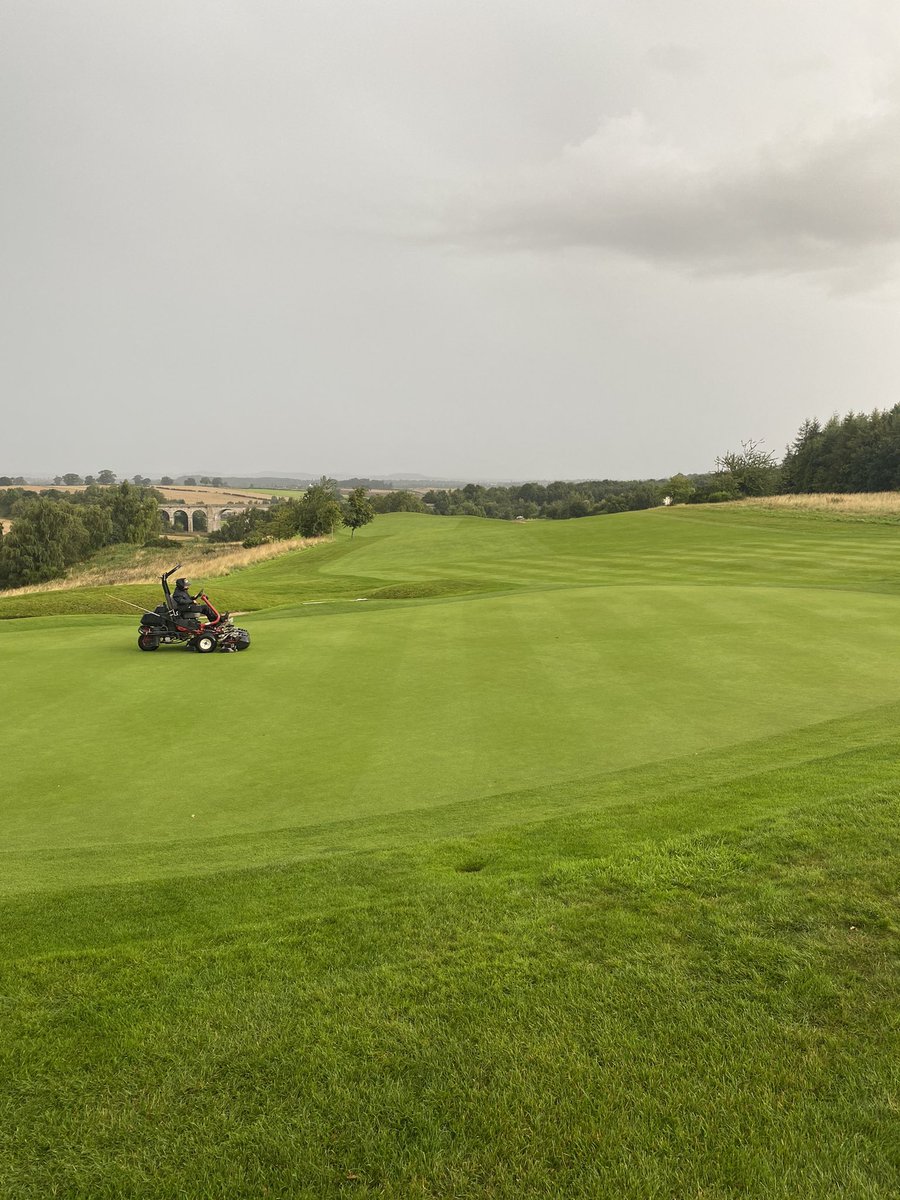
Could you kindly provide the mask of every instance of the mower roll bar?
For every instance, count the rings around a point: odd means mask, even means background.
[[[182,564],[179,562],[168,572],[161,576],[162,589],[164,594],[166,607],[171,616],[175,616],[175,610],[168,584],[168,579],[179,570]]]

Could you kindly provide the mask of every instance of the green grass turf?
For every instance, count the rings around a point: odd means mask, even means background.
[[[556,587],[718,583],[899,592],[900,562],[895,553],[897,527],[879,522],[829,520],[821,515],[721,506],[688,506],[572,521],[511,523],[470,518],[438,518],[417,514],[383,514],[351,540],[347,531],[339,532],[334,542],[297,551],[210,582],[210,592],[223,606],[238,610],[259,610],[301,602],[368,597],[387,589],[388,597],[413,598]],[[0,618],[65,614],[124,614],[122,599],[140,605],[159,603],[159,589],[144,584],[0,597]]]
[[[898,767],[900,582],[892,527],[712,507],[520,525],[395,514],[349,538],[252,567],[216,583],[214,598],[245,609],[254,644],[247,655],[140,654],[132,619],[105,615],[106,599],[89,591],[8,598],[0,633],[4,678],[0,868],[0,1193],[18,1196],[885,1197],[897,1195]]]

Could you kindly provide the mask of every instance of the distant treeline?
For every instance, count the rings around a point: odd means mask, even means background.
[[[651,508],[660,505],[671,491],[667,481],[642,480],[628,481],[599,480],[574,482],[558,481],[547,484],[528,483],[508,486],[468,484],[460,488],[445,490],[431,490],[420,496],[408,491],[393,492],[372,498],[378,512],[407,511],[427,512],[440,516],[473,516],[501,520],[534,519],[562,520]],[[704,502],[734,497],[711,492],[706,477],[685,477],[679,498],[681,502]]]
[[[486,486],[471,483],[457,489],[428,491],[421,498],[420,508],[442,516],[477,516],[498,519],[566,519],[649,508],[660,505],[669,491],[670,480],[597,481],[557,481],[546,484],[534,483],[506,486]],[[683,500],[707,493],[708,478],[680,476],[679,481]],[[390,496],[376,498],[376,505],[391,510],[399,506]],[[413,507],[406,502],[398,507]]]

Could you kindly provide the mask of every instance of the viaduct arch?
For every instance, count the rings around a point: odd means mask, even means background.
[[[207,505],[168,503],[162,503],[158,506],[165,528],[172,532],[175,528],[176,516],[180,515],[184,520],[186,532],[198,532],[203,522],[197,517],[205,517],[205,532],[212,532],[220,529],[223,519],[238,512],[246,511],[251,508],[263,506],[261,502],[252,501],[244,504],[240,503],[221,505]]]

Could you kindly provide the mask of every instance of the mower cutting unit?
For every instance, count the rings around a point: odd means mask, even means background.
[[[160,578],[165,601],[153,611],[144,613],[139,627],[138,646],[142,651],[156,651],[160,645],[184,644],[200,653],[210,653],[216,650],[241,652],[250,646],[250,636],[248,631],[233,624],[228,612],[219,614],[204,592],[198,597],[216,616],[203,624],[194,614],[179,614],[172,599],[167,580],[181,567],[180,563]]]

